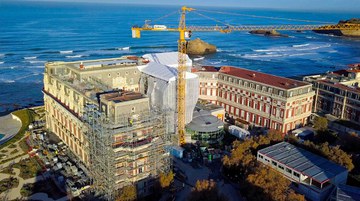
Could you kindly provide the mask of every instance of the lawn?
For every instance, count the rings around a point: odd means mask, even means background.
[[[35,159],[36,158],[27,158],[13,165],[13,168],[17,168],[20,169],[20,174],[19,176],[24,179],[32,178],[38,176],[42,170],[40,166]]]
[[[19,184],[19,182],[17,178],[11,177],[0,181],[0,193],[7,191],[7,190],[18,186]]]
[[[61,198],[64,196],[66,196],[66,194],[61,192],[53,182],[52,180],[46,180],[44,181],[38,182],[31,184],[25,184],[22,188],[20,192],[23,197],[27,197],[33,194],[41,192],[46,193],[52,198],[56,200],[57,199]]]
[[[29,124],[33,121],[34,112],[28,109],[22,109],[24,110],[19,110],[12,113],[13,114],[19,118],[22,122],[22,125],[19,131],[12,139],[1,145],[0,144],[0,149],[1,149],[7,146],[14,146],[12,145],[15,141],[16,142],[22,138],[25,134],[27,129],[28,129]]]

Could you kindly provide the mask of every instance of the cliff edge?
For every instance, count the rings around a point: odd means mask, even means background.
[[[189,41],[188,40],[187,47],[187,54],[192,55],[204,55],[214,53],[216,52],[216,46],[205,42],[198,38],[197,39]]]
[[[313,30],[315,33],[326,34],[338,36],[343,36],[356,37],[360,37],[360,29],[350,30],[339,29],[335,29],[333,30]],[[345,20],[340,20],[338,24],[338,25],[345,24],[356,24],[360,25],[360,18],[351,18],[353,19]]]

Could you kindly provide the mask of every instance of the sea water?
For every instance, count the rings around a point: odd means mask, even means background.
[[[40,2],[25,2],[1,1],[0,6],[0,112],[30,105],[37,105],[42,103],[42,86],[44,67],[44,63],[48,61],[70,61],[118,57],[124,55],[142,55],[148,53],[172,51],[177,51],[178,33],[162,32],[142,32],[141,39],[131,39],[131,29],[133,25],[143,25],[145,20],[149,19],[153,20],[175,11],[180,7],[170,6],[154,6],[138,5]],[[200,38],[218,47],[218,52],[200,59],[197,57],[194,62],[204,65],[212,65],[216,66],[227,65],[237,66],[277,75],[290,77],[297,75],[325,72],[343,68],[348,64],[360,61],[360,39],[344,38],[317,34],[310,31],[300,32],[282,31],[290,37],[279,37],[275,38],[253,35],[246,32],[235,32],[228,34],[224,34],[216,32],[194,32],[192,38]],[[230,13],[322,21],[337,23],[339,20],[358,17],[358,13],[340,12],[288,11],[281,10],[218,8],[199,8],[198,12],[220,20],[216,22],[193,13],[187,14],[187,25],[222,25],[219,21],[234,25],[302,24],[317,24],[319,23],[266,19],[235,15],[225,15],[221,13],[209,13],[199,10],[212,10]],[[152,23],[176,26],[180,15],[176,13],[167,18],[156,21]]]

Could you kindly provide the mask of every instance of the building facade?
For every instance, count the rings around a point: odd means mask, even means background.
[[[322,114],[329,114],[339,119],[346,120],[351,122],[355,124],[360,124],[360,90],[359,86],[360,80],[360,64],[351,64],[348,69],[340,70],[320,75],[305,76],[302,80],[312,83],[314,91],[315,91],[314,112]]]
[[[146,95],[139,93],[141,73],[137,67],[144,64],[142,58],[132,57],[120,57],[122,58],[96,60],[77,62],[50,62],[45,65],[44,84],[44,101],[46,113],[46,127],[58,136],[90,171],[95,187],[109,199],[114,199],[117,190],[127,185],[136,185],[140,197],[149,194],[154,181],[160,172],[169,171],[170,165],[169,153],[165,152],[165,147],[171,143],[166,122],[166,112],[151,110],[149,99]]]
[[[232,117],[249,123],[253,125],[278,130],[284,133],[306,124],[311,113],[314,93],[311,84],[286,78],[245,69],[225,66],[220,68],[208,67],[192,70],[199,75],[200,83],[200,98],[210,101],[224,107],[226,112]]]

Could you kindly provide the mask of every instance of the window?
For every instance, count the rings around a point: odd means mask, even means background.
[[[111,74],[109,72],[108,77],[111,77]]]
[[[292,170],[288,168],[286,168],[286,172],[290,173],[291,175],[292,171]]]
[[[137,74],[137,71],[134,71],[134,74]]]
[[[143,171],[141,167],[138,169],[139,174],[140,173],[144,172]]]
[[[272,160],[272,165],[277,166],[277,162],[273,161]]]
[[[283,171],[284,169],[284,167],[280,165],[278,165],[278,168],[282,169]]]
[[[263,159],[263,156],[259,154],[259,156],[258,154],[259,158]]]
[[[120,73],[118,71],[117,76],[120,76]]]
[[[300,176],[300,174],[296,172],[293,172],[293,174],[294,176],[299,178]]]
[[[125,74],[128,75],[128,72],[126,70]]]
[[[134,113],[135,111],[135,107],[132,107],[131,111]]]

